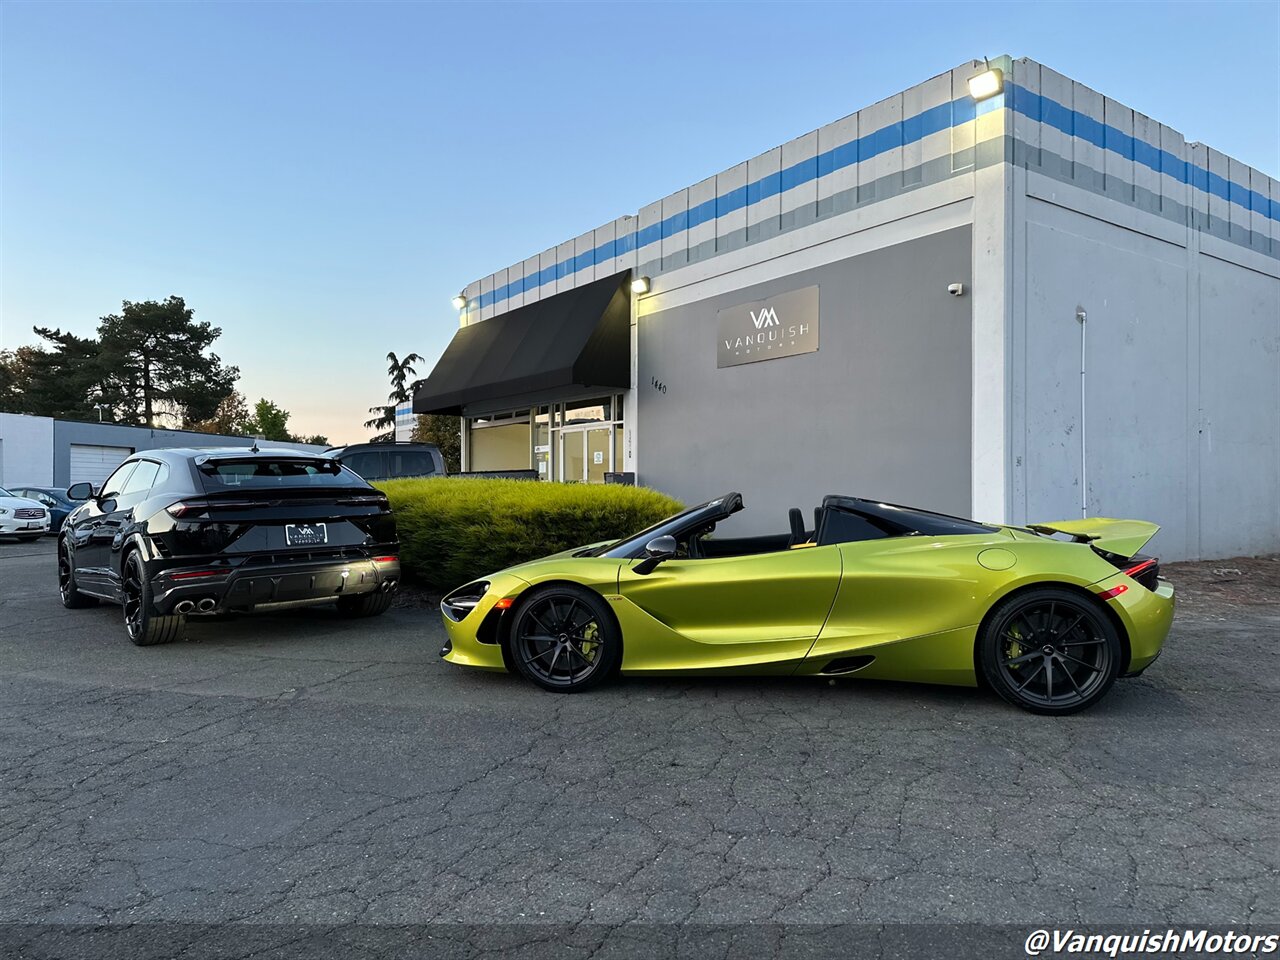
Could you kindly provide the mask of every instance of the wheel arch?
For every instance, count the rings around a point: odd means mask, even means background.
[[[981,686],[988,686],[979,661],[979,647],[983,636],[997,608],[1007,601],[1038,589],[1051,588],[1060,589],[1074,594],[1104,614],[1116,630],[1120,641],[1121,653],[1120,676],[1127,672],[1131,658],[1131,649],[1128,631],[1123,621],[1109,605],[1101,600],[1090,590],[1078,584],[1060,580],[1038,580],[1020,585],[998,596],[990,603],[975,632],[973,655],[975,673]]]
[[[530,598],[545,588],[570,587],[591,592],[600,601],[619,638],[620,652],[617,669],[620,669],[625,653],[626,645],[625,636],[620,622],[607,598],[596,586],[564,577],[557,577],[532,583],[518,594],[501,627],[499,637],[503,658],[509,672],[515,672],[510,662],[510,648],[511,632],[516,621],[516,615]]]

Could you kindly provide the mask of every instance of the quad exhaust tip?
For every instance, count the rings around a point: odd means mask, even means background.
[[[198,610],[201,612],[210,612],[216,607],[216,601],[212,598],[204,598],[199,601],[198,606]]]
[[[196,608],[193,601],[187,600],[183,600],[176,604],[174,609],[177,614],[187,614]]]

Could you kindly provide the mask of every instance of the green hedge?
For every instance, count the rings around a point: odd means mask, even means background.
[[[502,568],[581,545],[626,536],[681,510],[681,503],[652,489],[614,485],[568,484],[481,478],[439,478],[384,481],[376,484],[388,495],[396,516],[403,567],[408,574],[443,592]]]

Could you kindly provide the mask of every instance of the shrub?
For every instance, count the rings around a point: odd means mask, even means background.
[[[682,509],[679,502],[652,489],[614,485],[564,484],[532,481],[448,477],[381,481],[375,484],[388,495],[397,519],[403,570],[431,587],[444,591],[500,569],[581,545],[628,536]]]

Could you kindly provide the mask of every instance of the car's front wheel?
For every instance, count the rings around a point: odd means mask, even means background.
[[[158,615],[153,608],[150,584],[146,577],[144,565],[138,553],[134,551],[129,553],[125,559],[122,570],[122,585],[124,620],[130,640],[136,645],[158,645],[172,642],[180,638],[186,623],[186,617],[181,615]]]
[[[69,609],[79,609],[95,606],[98,601],[94,598],[81,593],[77,588],[74,567],[74,559],[69,546],[65,540],[60,540],[58,547],[58,581],[60,597],[63,606]]]
[[[509,661],[520,674],[544,689],[560,692],[576,692],[595,686],[610,676],[621,663],[622,637],[603,598],[587,589],[570,585],[557,585],[533,590],[520,601],[509,635]]]
[[[1070,590],[1056,587],[1043,587],[1018,594],[1000,603],[992,612],[978,641],[978,660],[987,683],[1005,700],[1028,711],[1043,714],[1070,714],[1087,708],[1103,697],[1117,678],[1122,658],[1120,638],[1114,625],[1097,603]]]

